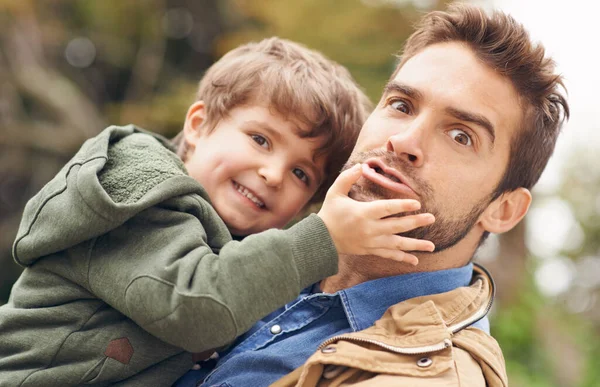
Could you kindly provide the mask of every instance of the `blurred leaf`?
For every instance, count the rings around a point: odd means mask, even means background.
[[[331,59],[336,61],[347,67],[360,85],[364,88],[371,100],[378,101],[383,87],[395,67],[396,59],[393,54],[399,52],[404,41],[412,31],[412,24],[420,14],[409,8],[400,8],[389,5],[385,6],[370,6],[359,0],[307,0],[299,2],[285,2],[274,0],[259,1],[237,0],[237,15],[233,16],[242,19],[241,25],[220,38],[217,53],[221,55],[240,44],[250,41],[272,36],[277,36],[299,42],[322,52]]]

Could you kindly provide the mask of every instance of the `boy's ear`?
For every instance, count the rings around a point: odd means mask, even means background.
[[[189,107],[187,112],[183,130],[184,140],[188,148],[189,149],[193,149],[195,145],[197,140],[201,137],[203,130],[203,125],[201,125],[205,122],[206,116],[205,105],[203,101],[197,101]]]
[[[489,204],[487,208],[480,217],[480,223],[485,230],[494,233],[498,234],[506,232],[510,230],[518,224],[526,214],[529,208],[532,199],[530,191],[522,187],[513,191],[505,193]]]

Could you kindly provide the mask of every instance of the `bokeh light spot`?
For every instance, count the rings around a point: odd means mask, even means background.
[[[542,294],[548,297],[555,297],[567,291],[572,283],[575,273],[572,261],[564,257],[555,257],[544,260],[534,273],[535,283]]]
[[[532,253],[538,257],[543,258],[556,255],[565,250],[574,250],[578,248],[583,241],[583,233],[575,218],[570,206],[567,202],[558,198],[552,198],[541,202],[531,209],[527,217],[526,242],[528,248]]]
[[[96,57],[96,48],[94,44],[90,39],[83,37],[78,37],[71,40],[67,45],[65,51],[65,57],[68,63],[73,66],[79,68],[85,68],[90,66],[94,61]]]
[[[194,22],[191,12],[185,8],[173,8],[168,10],[163,17],[162,24],[166,36],[173,39],[179,39],[187,37],[191,33]]]

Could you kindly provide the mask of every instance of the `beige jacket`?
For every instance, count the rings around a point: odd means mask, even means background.
[[[383,316],[371,327],[362,331],[333,337],[322,344],[317,352],[309,358],[305,364],[272,385],[272,387],[300,387],[375,386],[379,387],[392,386],[430,387],[441,386],[508,386],[503,355],[495,339],[479,329],[468,326],[487,314],[492,304],[494,295],[494,284],[488,273],[481,267],[474,265],[474,275],[471,285],[445,293],[410,299],[390,307]]]

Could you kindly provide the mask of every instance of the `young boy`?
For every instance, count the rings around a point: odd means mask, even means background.
[[[0,308],[0,385],[31,386],[103,385],[168,386],[192,366],[191,352],[200,352],[228,344],[260,318],[293,299],[305,287],[337,271],[338,254],[365,254],[379,251],[388,258],[415,260],[400,250],[395,234],[408,229],[380,218],[417,209],[416,202],[402,200],[360,204],[346,197],[351,185],[360,177],[360,167],[344,172],[330,190],[319,215],[311,215],[287,230],[279,230],[312,200],[320,200],[347,159],[367,113],[367,101],[346,70],[300,45],[275,38],[235,49],[210,68],[201,81],[196,102],[189,108],[177,150],[165,139],[132,126],[111,127],[87,142],[68,164],[27,205],[13,250],[16,261],[27,267],[14,287],[8,304]],[[415,241],[410,249],[431,250],[431,242]],[[430,223],[427,217],[415,215],[415,228]],[[370,238],[368,230],[380,230]]]

